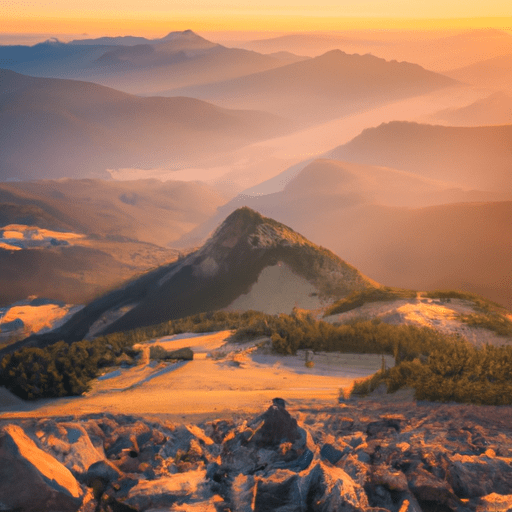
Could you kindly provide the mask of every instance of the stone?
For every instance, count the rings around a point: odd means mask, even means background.
[[[369,437],[378,437],[393,435],[401,431],[401,419],[386,418],[374,422],[370,422],[367,426],[366,432]]]
[[[512,459],[508,458],[494,457],[493,458],[455,454],[449,457],[451,464],[448,469],[447,479],[450,483],[455,493],[462,498],[472,498],[479,497],[490,494],[494,492],[504,495],[512,494]]]
[[[297,473],[287,470],[278,469],[269,476],[265,478],[258,478],[256,482],[254,505],[254,512],[276,511],[286,509],[287,512],[300,512],[303,506],[305,496],[300,492],[302,480]]]
[[[508,495],[503,495],[496,493],[492,493],[485,496],[480,497],[476,502],[476,512],[508,512],[512,511],[512,494]]]
[[[347,473],[340,468],[332,466],[328,467],[320,461],[311,470],[311,479],[306,500],[307,510],[311,510],[311,512],[349,512],[362,511],[369,507],[369,503],[363,488],[353,481]]]
[[[131,488],[124,503],[139,510],[144,510],[153,507],[169,507],[176,503],[182,503],[208,497],[203,495],[206,479],[206,470],[197,470],[183,473],[179,473],[153,480],[140,480],[135,486]]]
[[[385,465],[374,465],[372,473],[372,483],[376,485],[381,485],[392,491],[402,492],[408,490],[408,484],[407,479],[404,473]]]
[[[328,461],[334,465],[348,452],[339,450],[331,444],[326,443],[322,447],[320,451],[320,455],[323,459]]]
[[[74,512],[78,510],[82,502],[83,492],[77,481],[68,469],[52,456],[40,449],[21,427],[14,425],[5,425],[0,434],[0,510],[21,510],[25,512]]]
[[[422,501],[433,503],[446,506],[453,510],[457,509],[459,501],[448,482],[439,479],[429,472],[419,466],[407,472],[408,485],[410,490],[421,504]]]
[[[121,471],[111,462],[107,460],[101,460],[91,465],[88,469],[85,475],[84,479],[86,484],[90,487],[95,480],[100,480],[106,485],[119,480],[123,475]]]
[[[290,416],[280,401],[277,405],[272,405],[261,417],[263,422],[256,431],[251,440],[252,443],[259,447],[277,446],[285,441],[293,442],[301,438],[296,420]]]
[[[62,423],[48,431],[40,440],[42,446],[77,476],[85,474],[88,468],[94,463],[105,458],[105,454],[93,445],[85,428],[77,422],[71,423]]]

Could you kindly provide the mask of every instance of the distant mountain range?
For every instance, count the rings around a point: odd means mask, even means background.
[[[238,78],[220,82],[216,81],[207,84],[169,90],[161,92],[162,95],[185,96],[195,97],[231,108],[245,108],[269,111],[288,118],[308,123],[338,117],[377,106],[398,99],[416,96],[442,88],[457,85],[456,81],[444,76],[424,69],[420,66],[404,62],[389,62],[371,55],[350,55],[338,50],[332,50],[318,57]]]
[[[446,72],[447,76],[475,86],[487,88],[499,91],[505,91],[509,94],[512,94],[512,43],[509,48],[509,53],[505,55],[493,56],[490,58],[455,69]]]
[[[512,124],[500,126],[465,127],[452,127],[395,121],[373,128],[365,129],[361,134],[348,143],[337,148],[327,154],[328,158],[364,164],[385,166],[410,172],[431,179],[436,179],[469,189],[512,193]]]
[[[141,98],[91,83],[62,79],[29,77],[7,70],[0,70],[0,181],[68,177],[110,177],[106,169],[127,168],[158,168],[177,169],[256,141],[285,133],[290,129],[290,123],[267,113],[228,110],[191,98]]]
[[[0,46],[0,67],[34,76],[72,79],[90,81],[131,93],[151,95],[160,90],[229,79],[281,66],[288,62],[282,58],[265,55],[239,48],[228,48],[204,39],[190,30],[180,32],[172,32],[163,38],[150,40],[137,37],[119,37],[79,40],[68,43],[49,41],[31,46]]]
[[[492,58],[512,54],[512,35],[504,30],[488,29],[454,30],[450,31],[420,30],[354,30],[331,33],[297,33],[271,38],[240,42],[238,46],[251,50],[264,53],[287,51],[313,57],[334,49],[340,49],[348,53],[371,54],[387,60],[414,62],[432,71],[443,72],[453,69],[454,65],[467,66]]]
[[[512,124],[512,95],[501,92],[497,92],[465,106],[444,109],[428,117],[429,122],[435,124],[448,124],[454,126],[473,126],[496,125]]]
[[[174,263],[159,268],[92,302],[56,331],[33,339],[34,344],[45,345],[61,339],[73,341],[82,339],[92,332],[96,334],[120,331],[153,324],[205,311],[212,311],[224,308],[237,309],[233,306],[242,296],[246,306],[251,304],[250,293],[261,286],[261,278],[269,269],[282,267],[283,272],[277,272],[278,280],[273,283],[275,294],[283,287],[291,294],[299,307],[312,296],[331,301],[345,296],[351,292],[379,285],[329,251],[315,245],[291,229],[248,208],[241,208],[229,215],[203,247]],[[288,304],[282,304],[283,312],[290,312],[292,307]],[[272,296],[267,296],[266,301],[272,301]],[[299,282],[300,290],[294,289]]]

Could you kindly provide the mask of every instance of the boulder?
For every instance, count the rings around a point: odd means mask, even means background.
[[[512,494],[508,495],[503,495],[495,493],[490,494],[485,496],[480,497],[476,502],[476,512],[508,512],[512,511]]]
[[[376,485],[382,485],[391,491],[402,492],[408,490],[408,484],[406,476],[402,471],[396,470],[386,465],[377,465],[372,467],[372,483]]]
[[[230,491],[230,501],[232,512],[254,512],[253,503],[256,489],[254,476],[250,475],[238,474],[233,480]]]
[[[393,436],[400,432],[401,428],[401,419],[395,418],[385,418],[380,420],[368,423],[366,432],[369,437],[376,437]]]
[[[462,498],[472,498],[484,496],[493,493],[498,493],[504,495],[512,494],[512,467],[511,463],[512,459],[507,459],[498,457],[478,456],[474,456],[455,454],[449,457],[451,464],[448,469],[447,479],[450,483],[455,493]]]
[[[306,500],[307,510],[314,512],[348,512],[363,511],[369,507],[369,503],[363,488],[352,480],[348,474],[340,468],[332,466],[328,467],[320,460],[311,470],[310,483]]]
[[[92,443],[84,427],[76,422],[71,423],[62,423],[53,427],[47,426],[45,435],[40,437],[40,441],[45,450],[50,453],[69,469],[70,469],[75,476],[83,475],[91,465],[96,462],[105,458],[103,450],[99,451]]]
[[[91,465],[88,469],[84,477],[85,482],[90,488],[95,480],[100,480],[106,485],[119,480],[123,475],[121,471],[113,464],[107,460],[101,460]]]
[[[333,465],[337,464],[340,459],[351,450],[342,450],[337,449],[334,445],[327,443],[322,446],[320,452],[320,456],[325,460],[329,461]]]
[[[256,479],[255,495],[254,502],[254,512],[276,511],[297,512],[301,512],[303,509],[308,490],[307,482],[308,478],[300,477],[298,473],[287,470],[278,469],[268,476],[264,478],[260,477]]]
[[[432,474],[419,466],[407,472],[407,479],[409,488],[419,502],[427,502],[439,505],[444,505],[453,510],[458,509],[459,500],[448,483],[437,478]]]
[[[277,447],[283,442],[288,441],[292,443],[302,437],[298,430],[297,421],[285,410],[284,400],[280,399],[275,399],[273,405],[259,418],[263,421],[250,441],[258,447]]]
[[[181,504],[187,502],[201,501],[212,496],[206,486],[206,470],[198,470],[182,473],[178,473],[153,480],[140,480],[135,486],[131,488],[124,503],[139,510],[144,510],[154,507],[170,507],[175,504]]]
[[[83,495],[82,490],[75,478],[68,469],[52,456],[40,449],[21,427],[14,425],[5,425],[0,434],[0,510],[21,510],[25,512],[75,512],[81,506]]]

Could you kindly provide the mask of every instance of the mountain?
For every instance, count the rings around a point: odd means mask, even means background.
[[[338,50],[333,50],[315,58],[306,60],[232,80],[170,90],[162,93],[164,95],[195,97],[233,108],[263,109],[288,118],[308,122],[330,119],[358,111],[368,109],[397,99],[416,96],[442,88],[456,85],[457,81],[426,70],[417,65],[404,62],[389,62],[370,55],[350,55]]]
[[[264,53],[287,51],[303,55],[316,56],[334,49],[340,49],[348,53],[372,54],[383,59],[413,62],[433,71],[442,72],[453,69],[454,62],[461,66],[468,66],[483,60],[512,53],[512,35],[504,30],[492,29],[475,29],[463,31],[443,30],[382,30],[364,29],[362,30],[339,31],[334,33],[299,33],[264,39],[243,42],[238,45],[243,48]]]
[[[258,295],[262,289],[269,290],[268,281],[273,279],[274,294],[284,287],[292,297],[291,304],[281,304],[283,310],[291,311],[295,303],[300,307],[305,300],[309,305],[313,297],[319,306],[321,300],[333,300],[344,296],[353,291],[379,285],[329,251],[315,245],[291,229],[248,208],[241,208],[229,215],[203,247],[174,263],[159,268],[89,304],[55,332],[30,341],[39,344],[48,344],[61,339],[72,341],[83,339],[90,331],[96,334],[120,331],[182,317],[196,313],[233,307],[237,300],[250,304],[251,294]],[[266,302],[272,302],[272,295],[267,295]]]
[[[485,202],[509,199],[512,195],[474,190],[464,190],[462,186],[455,187],[453,183],[430,179],[410,172],[384,167],[322,158],[303,162],[286,170],[268,181],[244,191],[225,204],[218,207],[216,214],[169,245],[176,247],[188,247],[202,243],[220,221],[234,210],[244,205],[294,226],[302,226],[303,221],[320,222],[323,217],[327,226],[333,221],[331,212],[368,205],[415,208],[459,202]],[[332,243],[322,242],[325,246],[332,247]]]
[[[270,194],[253,196],[241,194],[219,209],[216,215],[172,244],[176,247],[198,244],[205,238],[219,220],[235,209],[245,205],[293,227],[315,243],[329,248],[372,278],[387,285],[420,290],[455,288],[480,294],[511,308],[512,243],[509,236],[512,205],[510,194],[488,193],[476,190],[469,190],[400,170],[323,159],[312,162],[290,179],[281,191]],[[501,196],[510,199],[498,201]]]
[[[0,70],[0,180],[72,177],[109,177],[108,169],[125,168],[137,168],[142,169],[159,168],[175,169],[242,146],[283,133],[291,127],[289,123],[267,113],[226,110],[193,98],[142,98],[90,83],[71,80],[29,77],[7,70]]]
[[[428,117],[428,122],[447,124],[454,126],[476,126],[493,125],[510,124],[512,121],[512,96],[501,92],[496,92],[485,98],[476,101],[464,107],[444,109]]]
[[[512,44],[511,44],[507,55],[500,55],[474,63],[459,68],[446,71],[446,75],[466,83],[476,86],[486,88],[493,90],[504,91],[511,95],[512,87],[511,83],[512,77]]]
[[[163,38],[150,40],[128,36],[87,40],[77,40],[67,43],[48,41],[32,46],[0,46],[0,66],[21,73],[41,77],[64,78],[89,81],[131,93],[151,95],[160,90],[229,79],[281,66],[288,63],[282,59],[238,48],[227,48],[205,39],[190,30],[180,32],[172,32]]]
[[[215,44],[208,41],[191,30],[184,31],[174,31],[161,38],[149,39],[142,37],[127,36],[109,37],[103,37],[91,39],[78,39],[70,41],[68,45],[91,45],[96,46],[100,45],[107,46],[133,46],[143,44],[176,43],[176,49],[180,48],[185,49],[202,47],[203,48],[215,46]]]
[[[366,129],[358,136],[348,143],[338,147],[328,154],[329,158],[357,163],[390,167],[414,173],[427,178],[452,182],[454,186],[469,189],[485,190],[503,193],[512,191],[512,176],[510,172],[512,164],[512,125],[471,127],[451,127],[395,121],[390,123],[385,123],[375,128]]]
[[[206,220],[216,213],[216,209],[226,202],[226,198],[214,189],[203,183],[153,180],[111,181],[87,179],[62,179],[21,182],[0,183],[0,227],[10,224],[20,224],[59,231],[72,231],[96,238],[115,237],[146,242],[164,247],[170,242]]]
[[[47,298],[71,304],[83,304],[133,278],[158,266],[177,259],[178,251],[166,249],[156,245],[120,237],[89,237],[77,232],[48,232],[35,226],[9,225],[0,230],[0,281],[2,285],[0,292],[0,307],[4,307],[32,296]],[[15,239],[5,238],[6,228],[16,235]]]
[[[0,291],[0,306],[7,305],[33,295],[52,298],[75,304],[87,302],[128,279],[175,259],[179,252],[166,248],[167,244],[213,215],[217,207],[225,203],[225,197],[203,183],[149,180],[113,181],[64,179],[22,182],[0,183],[0,281],[3,285]]]

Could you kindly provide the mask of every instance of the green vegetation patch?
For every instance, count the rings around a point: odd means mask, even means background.
[[[98,375],[100,370],[131,358],[133,362],[138,353],[132,346],[136,343],[164,336],[186,332],[209,332],[234,329],[233,341],[244,341],[262,336],[270,337],[273,351],[280,354],[294,354],[301,349],[331,352],[388,354],[394,356],[397,365],[354,384],[353,393],[367,394],[384,382],[389,392],[405,387],[414,387],[417,399],[446,402],[452,401],[496,405],[512,404],[512,346],[502,347],[488,346],[478,349],[459,337],[446,335],[429,328],[409,325],[389,325],[378,320],[354,321],[347,324],[331,324],[314,318],[310,313],[298,310],[292,314],[270,315],[255,311],[203,313],[149,327],[103,336],[91,341],[82,341],[71,344],[60,342],[45,348],[26,348],[4,357],[0,362],[0,384],[24,399],[80,395],[88,389],[89,382]],[[162,350],[162,355],[167,356],[167,351]]]
[[[469,292],[453,290],[433,290],[435,291],[424,292],[423,296],[427,298],[448,300],[449,299],[458,299],[473,302],[475,306],[484,312],[497,311],[504,312],[505,308],[499,304],[473,293]]]
[[[459,320],[473,327],[484,328],[492,331],[502,336],[512,336],[512,322],[507,318],[500,314],[495,312],[493,312],[486,314],[479,314],[459,315]]]
[[[385,371],[380,371],[371,377],[355,383],[353,393],[358,394],[366,394],[374,390],[382,383],[386,384],[389,393],[404,387],[414,387],[416,400],[469,403],[483,405],[512,405],[512,383],[509,378],[512,373],[512,347],[496,347],[488,345],[480,349],[473,346],[464,340],[459,339],[433,349],[426,361],[422,361],[418,358],[411,361],[402,361],[396,366]]]
[[[369,288],[364,290],[352,292],[346,297],[337,301],[326,310],[324,317],[349,311],[362,306],[367,303],[383,301],[392,301],[402,299],[414,299],[417,295],[417,291],[404,289],[387,287],[381,287],[379,288]]]

